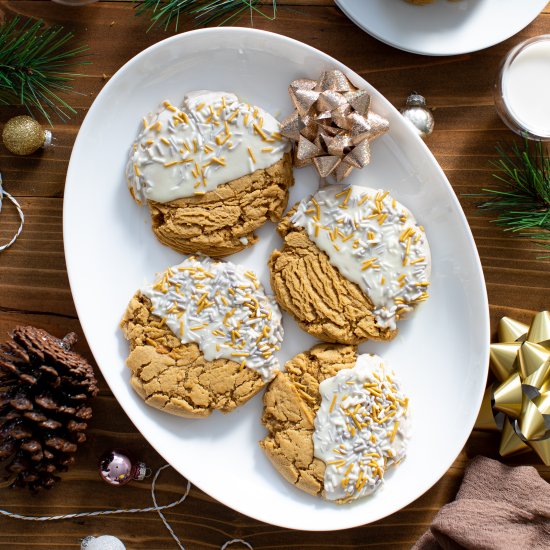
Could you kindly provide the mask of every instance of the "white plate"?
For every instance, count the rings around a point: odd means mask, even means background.
[[[463,446],[473,426],[482,397],[487,371],[489,332],[487,299],[480,263],[468,225],[450,185],[429,150],[387,100],[344,65],[313,48],[279,35],[253,30],[226,28],[201,30],[175,36],[153,46],[136,56],[113,76],[96,99],[84,121],[74,147],[67,176],[64,213],[64,235],[67,266],[76,307],[88,342],[107,382],[126,413],[156,450],[182,474],[217,500],[249,516],[280,526],[310,530],[344,529],[373,521],[392,513],[419,497],[445,473]],[[355,84],[371,91],[375,110],[391,120],[391,132],[373,144],[373,163],[362,171],[355,171],[349,181],[387,188],[412,211],[426,228],[434,256],[432,296],[410,321],[403,322],[398,337],[391,343],[362,346],[390,360],[410,397],[414,425],[408,458],[375,496],[342,508],[310,496],[292,487],[276,473],[256,443],[265,435],[260,422],[261,395],[229,415],[213,414],[209,419],[185,420],[150,408],[131,390],[125,359],[128,349],[117,325],[133,293],[156,273],[179,261],[181,256],[158,243],[151,232],[148,212],[131,201],[123,176],[128,151],[144,113],[154,110],[163,99],[181,100],[186,91],[203,88],[231,90],[274,113],[290,113],[287,83],[299,77],[317,77],[322,70],[336,67],[345,71]],[[230,258],[255,270],[269,290],[267,255],[281,243],[271,223],[260,229],[261,243]],[[284,318],[286,338],[281,361],[307,348],[314,342],[288,316]],[[290,204],[314,190],[318,182],[312,168],[297,170]]]
[[[381,41],[400,49],[414,53],[437,56],[461,54],[480,50],[492,46],[505,40],[517,33],[535,19],[547,4],[548,0],[460,0],[455,2],[444,0],[437,0],[432,4],[420,6],[407,3],[402,0],[336,0],[337,4],[347,16],[365,31]]]

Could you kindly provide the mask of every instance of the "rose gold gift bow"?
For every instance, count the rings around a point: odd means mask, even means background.
[[[289,87],[289,93],[296,110],[282,122],[281,134],[298,143],[295,152],[295,164],[299,167],[313,164],[322,178],[334,173],[337,181],[342,181],[355,168],[361,168],[370,162],[370,142],[388,131],[389,127],[388,121],[370,110],[371,98],[367,91],[358,89],[352,85],[348,78],[339,70],[324,71],[319,80],[301,79],[293,81]]]
[[[531,449],[535,451],[546,465],[550,467],[550,312],[544,311],[536,315],[529,326],[504,316],[500,321],[498,329],[499,342],[491,345],[491,369],[498,382],[487,387],[475,427],[482,430],[501,431],[500,456],[507,456]]]

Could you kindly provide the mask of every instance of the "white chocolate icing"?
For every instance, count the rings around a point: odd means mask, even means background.
[[[283,330],[280,310],[273,298],[267,296],[254,273],[241,266],[225,261],[217,261],[205,256],[187,256],[181,263],[166,270],[155,283],[141,289],[141,293],[152,301],[152,313],[164,320],[166,324],[183,343],[197,342],[206,360],[212,361],[218,358],[230,359],[258,372],[264,381],[270,381],[280,366],[274,352],[280,349],[283,338]]]
[[[239,101],[235,94],[223,92],[197,91],[186,95],[180,109],[165,101],[159,111],[144,118],[142,128],[131,150],[126,172],[128,184],[136,200],[140,203],[147,200],[163,203],[190,196],[203,194],[240,177],[271,166],[281,159],[290,146],[289,142],[279,134],[280,124],[274,117],[262,109]]]
[[[336,375],[321,382],[319,389],[323,400],[314,422],[314,455],[325,462],[324,490],[327,500],[347,501],[371,494],[383,484],[385,471],[405,458],[409,428],[408,401],[402,393],[393,373],[388,371],[382,359],[375,355],[359,355],[354,368],[340,370]]]
[[[375,307],[373,311],[378,326],[395,329],[397,320],[412,310],[413,306],[427,298],[431,263],[430,251],[424,229],[418,225],[410,211],[390,196],[388,192],[357,186],[331,185],[319,191],[312,197],[301,202],[292,218],[292,224],[305,228],[309,238],[328,255],[329,260],[345,278],[357,284],[370,299]]]

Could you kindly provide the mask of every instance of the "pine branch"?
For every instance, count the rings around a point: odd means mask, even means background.
[[[522,238],[528,238],[535,241],[538,245],[550,250],[550,157],[542,142],[536,142],[532,145],[526,140],[522,148],[515,142],[509,151],[500,146],[496,148],[501,158],[493,165],[499,170],[492,176],[500,183],[494,188],[484,188],[482,194],[473,195],[485,199],[478,204],[479,208],[497,213],[493,221],[498,225]]]
[[[261,0],[140,0],[132,0],[138,3],[136,7],[136,14],[141,15],[149,12],[151,21],[151,28],[159,24],[164,26],[164,30],[167,30],[171,23],[175,23],[175,31],[179,28],[180,18],[189,17],[194,18],[196,26],[207,26],[213,24],[220,26],[228,24],[244,12],[249,10],[251,15],[256,13],[267,19],[272,20],[276,18],[276,0],[273,0],[273,14],[269,15],[260,10],[257,6]]]
[[[0,104],[25,106],[32,116],[34,110],[40,113],[51,123],[50,113],[54,114],[64,121],[76,112],[60,95],[72,90],[71,81],[80,74],[68,72],[65,68],[80,54],[87,50],[87,46],[81,46],[70,49],[64,47],[74,39],[74,33],[65,31],[61,26],[43,28],[46,24],[41,20],[33,20],[29,19],[22,21],[18,16],[0,26]]]

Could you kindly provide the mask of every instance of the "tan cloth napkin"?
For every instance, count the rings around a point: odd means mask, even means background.
[[[470,462],[455,501],[443,507],[435,517],[430,528],[414,546],[412,550],[550,550],[550,485],[539,476],[535,468],[529,466],[509,467],[497,461],[479,456]]]

